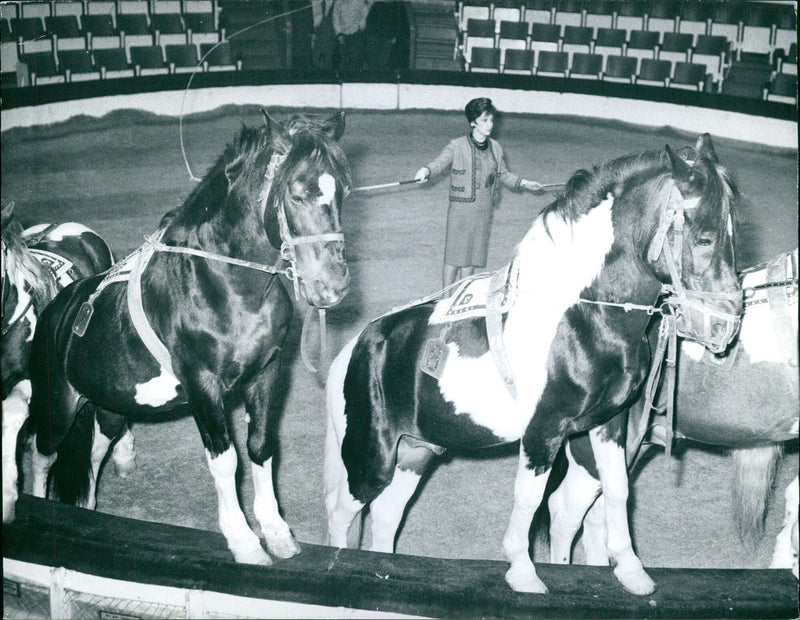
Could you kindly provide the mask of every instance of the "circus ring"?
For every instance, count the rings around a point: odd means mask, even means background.
[[[638,551],[660,587],[652,597],[636,598],[621,590],[609,569],[540,565],[546,556],[538,545],[534,557],[552,594],[548,597],[515,595],[503,584],[500,539],[510,510],[516,450],[449,458],[432,473],[407,514],[394,556],[321,548],[324,516],[321,485],[323,416],[321,379],[306,372],[298,356],[299,317],[284,352],[286,375],[276,480],[281,509],[304,547],[302,554],[268,569],[234,565],[218,532],[215,495],[192,420],[186,418],[136,423],[137,470],[123,480],[109,466],[100,479],[98,512],[92,513],[23,496],[15,523],[3,528],[4,617],[278,617],[376,616],[380,612],[417,616],[592,617],[797,617],[797,583],[788,571],[765,570],[784,507],[778,491],[767,515],[765,539],[754,549],[745,549],[735,536],[729,515],[729,458],[722,452],[686,448],[670,463],[659,455],[632,480],[632,530]],[[9,101],[4,92],[2,149],[3,199],[13,199],[24,221],[81,221],[101,232],[120,257],[137,246],[167,210],[181,203],[193,186],[181,153],[180,129],[190,169],[200,177],[243,123],[259,122],[259,104],[274,110],[279,117],[293,109],[348,109],[348,127],[342,140],[358,186],[407,178],[465,128],[461,106],[474,95],[489,95],[505,114],[496,131],[513,170],[542,182],[561,182],[575,170],[630,152],[693,143],[698,132],[711,132],[722,162],[734,172],[747,200],[741,217],[741,267],[797,246],[797,130],[794,110],[759,117],[736,105],[718,108],[633,98],[629,93],[562,92],[557,88],[529,91],[488,78],[480,83],[357,83],[200,85],[188,94],[155,79],[145,83],[147,93],[94,93],[88,85],[78,92]],[[441,181],[424,187],[350,196],[344,222],[354,286],[344,304],[329,313],[329,347],[335,351],[369,319],[394,306],[439,289],[447,184]],[[494,218],[488,268],[502,266],[548,197],[506,192]],[[779,470],[776,489],[782,490],[797,472],[797,451],[791,447]],[[242,469],[241,494],[245,507],[253,498],[248,471]]]

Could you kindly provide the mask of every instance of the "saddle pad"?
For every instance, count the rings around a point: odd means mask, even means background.
[[[438,301],[429,320],[430,324],[442,324],[467,319],[485,317],[489,291],[493,273],[482,273],[467,279],[460,284],[452,296]],[[500,312],[505,313],[512,307],[516,297],[518,274],[518,268],[515,261],[499,270],[503,275],[504,285],[500,293]]]
[[[80,277],[74,268],[74,264],[67,259],[54,253],[45,250],[29,248],[29,250],[37,259],[40,262],[51,270],[60,286],[65,287]]]

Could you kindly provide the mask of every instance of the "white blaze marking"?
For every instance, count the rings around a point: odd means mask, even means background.
[[[135,401],[139,404],[155,407],[162,406],[177,397],[177,387],[179,383],[175,377],[162,368],[159,376],[144,383],[136,385],[135,390]]]
[[[319,199],[319,204],[331,204],[335,196],[336,182],[333,176],[328,173],[323,173],[320,177],[318,181],[319,188],[322,194],[322,195]]]
[[[443,397],[454,404],[456,414],[466,414],[476,423],[489,429],[499,437],[512,442],[521,437],[540,398],[547,380],[547,358],[558,325],[565,311],[578,301],[581,291],[593,281],[603,268],[606,255],[615,241],[611,214],[614,197],[609,197],[574,223],[565,222],[557,213],[549,215],[546,230],[544,219],[538,218],[519,246],[520,273],[518,299],[508,315],[503,336],[508,360],[514,372],[518,394],[516,403],[511,399],[497,371],[490,351],[479,358],[461,358],[456,345],[449,344],[450,354],[439,383]]]
[[[82,224],[71,222],[59,225],[46,235],[46,239],[53,241],[58,241],[62,240],[66,237],[79,236],[84,233],[89,232],[93,232],[89,228]],[[23,233],[23,237],[28,237],[39,233],[47,228],[50,224],[39,224],[26,229]]]

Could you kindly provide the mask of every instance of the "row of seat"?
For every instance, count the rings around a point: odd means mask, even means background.
[[[22,55],[19,60],[24,70],[17,72],[23,85],[33,85],[140,76],[201,71],[221,71],[241,69],[241,64],[235,60],[230,44],[226,41],[218,44],[201,44],[199,58],[197,48],[191,44],[179,44],[130,47],[130,59],[122,48],[61,50],[57,55],[51,52],[38,52]]]
[[[731,42],[731,47],[738,56],[744,53],[772,54],[777,49],[786,50],[796,39],[796,14],[792,5],[761,2],[654,1],[640,0],[631,1],[583,0],[507,0],[495,2],[459,2],[457,23],[460,33],[466,33],[470,18],[494,21],[495,34],[499,35],[502,21],[525,22],[530,30],[535,23],[569,26],[620,29],[630,31],[642,30],[660,33],[724,36]]]
[[[681,61],[674,63],[668,60],[646,58],[639,60],[630,56],[603,56],[599,54],[576,52],[570,56],[566,51],[536,51],[529,49],[507,49],[504,66],[500,64],[500,49],[477,47],[473,49],[473,62],[468,69],[473,72],[496,73],[599,80],[621,83],[669,87],[706,92],[713,90],[711,75],[706,72],[706,65]],[[797,104],[797,75],[780,73],[773,76],[769,82],[761,85],[760,96],[768,100]]]

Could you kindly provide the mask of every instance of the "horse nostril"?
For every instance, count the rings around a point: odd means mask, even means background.
[[[714,323],[711,329],[711,333],[713,338],[722,338],[725,333],[725,328],[722,324],[718,323]]]

